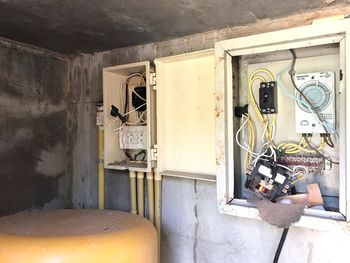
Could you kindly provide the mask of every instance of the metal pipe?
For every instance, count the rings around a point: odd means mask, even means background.
[[[98,129],[98,208],[100,209],[104,209],[105,207],[105,183],[104,164],[104,158],[103,154],[104,148],[104,135],[103,126],[99,126]]]
[[[160,262],[160,252],[161,232],[161,207],[162,187],[162,178],[161,174],[156,171],[155,172],[154,178],[155,186],[155,227],[157,231],[157,235],[158,255],[158,263]]]
[[[149,219],[154,225],[154,179],[153,172],[149,172],[146,174],[147,184],[148,202],[148,207]]]
[[[129,171],[130,185],[130,191],[131,209],[131,214],[137,214],[137,203],[136,198],[137,200],[136,185],[136,172],[134,171]]]
[[[137,172],[137,198],[138,214],[143,217],[144,215],[144,172]]]

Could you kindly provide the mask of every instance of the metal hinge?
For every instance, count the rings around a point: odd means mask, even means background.
[[[150,85],[152,86],[153,90],[156,90],[157,89],[156,84],[157,84],[156,79],[156,73],[151,73],[150,76]]]
[[[150,149],[151,156],[151,160],[153,161],[157,161],[158,157],[157,145],[154,145],[153,148]]]

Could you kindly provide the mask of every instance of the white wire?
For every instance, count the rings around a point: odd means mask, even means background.
[[[293,170],[286,166],[280,164],[276,164],[276,165],[285,169],[291,172],[295,172]]]
[[[126,124],[131,125],[137,124],[141,124],[143,123],[139,121],[142,121],[140,120],[145,121],[142,119],[143,115],[148,111],[144,111],[136,121],[129,123],[130,122],[126,122]]]
[[[269,142],[267,142],[263,144],[260,148],[258,154],[256,154],[256,156],[254,160],[253,161],[255,167],[259,159],[261,159],[263,157],[272,157],[274,153],[275,152],[271,152],[271,154],[269,155],[265,155],[265,153],[266,153],[268,149],[264,149],[266,150],[263,152],[261,151],[265,148],[264,147],[268,146]]]
[[[271,140],[272,142],[275,136],[276,126],[276,120],[277,122],[276,118],[275,120],[272,124],[271,130],[272,129],[271,136]]]
[[[305,166],[301,165],[297,165],[293,167],[293,170],[295,173],[296,169],[300,168],[299,169],[301,168],[302,170],[303,168],[306,173],[308,171],[308,168]]]
[[[138,76],[142,78],[142,82],[141,82],[143,85],[144,81],[143,74],[138,73],[135,73],[128,75],[122,83],[119,90],[120,96],[120,105],[122,105],[123,110],[125,106],[124,88],[123,90],[123,88],[125,84],[131,77]]]
[[[143,101],[146,102],[146,98],[145,100],[142,96],[141,98],[141,95],[138,94],[135,90],[136,89],[133,89],[133,93],[139,98]]]
[[[235,138],[236,139],[236,143],[237,143],[239,147],[253,155],[256,155],[256,153],[255,153],[241,144],[239,141],[239,135],[242,130],[247,123],[249,119],[248,118],[250,117],[247,117],[245,121],[242,124],[238,130],[237,130]],[[242,119],[243,121],[243,116]]]
[[[123,130],[123,129],[125,125],[126,124],[123,124],[117,128],[113,130],[113,133],[117,134],[118,133],[122,130]]]
[[[136,111],[142,107],[146,105],[146,103],[143,104],[132,110],[122,115],[125,116],[126,116],[131,113]]]
[[[275,149],[270,145],[269,147],[274,157],[274,162],[278,161],[277,160],[277,157]]]
[[[265,134],[267,130],[268,126],[269,123],[267,121],[264,127],[264,130],[263,130],[261,138],[263,144],[264,142],[265,144]]]
[[[237,130],[235,138],[237,143],[239,147],[251,154],[251,155],[256,158],[253,160],[254,166],[256,165],[257,161],[263,157],[267,157],[269,158],[273,156],[274,156],[274,158],[275,162],[277,158],[276,153],[272,146],[268,144],[270,144],[270,142],[265,142],[260,148],[258,152],[258,153],[253,152],[247,144],[246,142],[242,142],[247,146],[244,146],[240,143],[239,138],[240,134],[246,125],[249,119],[249,116],[247,116],[247,117],[241,125],[239,129]],[[271,153],[270,155],[266,155],[267,149],[271,149]],[[269,148],[264,150],[265,149],[263,148],[267,146]],[[242,120],[244,119],[242,116]]]

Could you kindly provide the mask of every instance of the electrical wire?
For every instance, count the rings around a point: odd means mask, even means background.
[[[274,263],[278,263],[279,257],[281,252],[286,238],[289,230],[289,228],[284,228],[283,231],[279,244],[274,257],[273,262]]]
[[[241,133],[247,124],[250,120],[248,115],[243,115],[241,119],[243,121],[236,133],[235,139],[238,146],[250,154],[250,158],[255,156],[254,163],[257,159],[256,158],[260,159],[260,158],[264,157],[268,157],[269,158],[273,156],[276,158],[276,153],[273,151],[270,155],[266,155],[267,150],[263,151],[265,146],[269,144],[269,142],[264,143],[257,154],[254,150],[253,147],[255,139],[254,138],[254,133],[252,129],[252,137],[251,144],[248,143],[248,147],[243,145],[242,144],[239,139]],[[246,172],[247,166],[247,158],[245,158],[244,168],[244,172]],[[247,143],[242,143],[245,144]]]
[[[248,134],[249,140],[248,138],[248,143],[247,145],[244,141],[245,146],[247,146],[250,150],[254,149],[255,141],[255,137],[253,125],[248,115],[243,115],[242,118],[243,120],[247,119],[248,129]],[[247,166],[251,161],[252,155],[248,152],[246,151],[244,159],[244,172],[248,171],[247,170]],[[242,137],[244,140],[244,129],[242,129]]]
[[[125,123],[123,123],[117,128],[113,130],[113,133],[119,133],[119,134],[122,138],[121,140],[124,145],[124,136],[123,128],[127,125],[133,125],[142,124],[146,121],[141,117],[143,117],[146,111],[145,111],[140,115],[136,121],[132,122],[128,122],[128,116],[132,113],[138,110],[146,105],[146,103],[145,103],[138,107],[132,110],[128,111],[129,101],[129,84],[130,80],[134,77],[140,77],[141,79],[139,86],[144,85],[145,83],[145,72],[141,73],[135,73],[128,75],[122,83],[119,90],[120,96],[120,104],[122,109],[124,109],[124,113],[123,115],[125,118]],[[134,161],[137,154],[133,157],[131,155],[127,150],[123,144],[122,146],[122,150],[128,162],[132,162]],[[143,98],[133,89],[133,92],[141,99],[146,102],[147,101]],[[125,98],[123,92],[124,88],[124,84],[125,86]],[[145,159],[146,155],[146,153],[143,158],[143,160]],[[141,153],[140,151],[139,154]]]
[[[133,89],[133,93],[139,98],[145,102],[146,102],[146,99],[144,98],[135,91],[135,89]]]
[[[302,142],[308,142],[308,139],[303,136],[302,138],[304,138],[299,144],[293,143],[282,143],[277,146],[278,151],[279,150],[283,150],[285,152],[283,153],[292,154],[301,152],[312,153],[317,153],[317,152],[314,148],[308,149],[306,147],[302,146]],[[325,145],[325,143],[324,138],[321,138],[321,142],[319,147],[315,149],[317,149],[319,151],[323,149]],[[292,149],[287,149],[289,147]]]
[[[141,105],[128,112],[122,115],[125,116],[126,116],[133,112],[137,111],[137,110],[146,105],[146,103],[145,103]]]
[[[255,98],[253,91],[253,85],[256,80],[260,80],[262,82],[267,82],[266,78],[264,76],[258,75],[257,76],[258,72],[259,74],[263,73],[269,77],[270,81],[275,81],[275,79],[272,73],[272,72],[267,69],[263,68],[262,68],[255,70],[250,76],[248,85],[249,97],[254,110],[259,120],[262,124],[264,126],[268,123],[269,123],[267,127],[265,128],[262,136],[266,138],[266,140],[270,141],[270,143],[274,145],[273,140],[274,132],[275,130],[276,116],[277,115],[273,114],[272,121],[270,122],[267,116],[262,114],[258,105]]]
[[[129,123],[130,122],[126,122],[127,125],[135,125],[135,124],[137,125],[144,124],[144,120],[142,118],[145,114],[147,111],[145,111],[141,113],[136,121]]]
[[[304,178],[304,174],[302,175],[295,180],[290,183],[293,185],[299,181]]]
[[[311,144],[307,139],[306,141],[309,147],[315,151],[317,153],[324,159],[329,161],[332,164],[339,164],[339,162],[337,161],[332,160],[332,158],[328,156],[326,156],[318,150],[318,149],[311,145]]]

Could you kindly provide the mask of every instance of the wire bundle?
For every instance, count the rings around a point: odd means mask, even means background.
[[[321,120],[319,113],[315,111],[311,103],[301,91],[296,86],[294,80],[295,73],[294,68],[296,60],[296,56],[294,50],[290,50],[293,57],[293,60],[288,72],[290,76],[294,88],[300,93],[304,100],[301,100],[296,96],[285,88],[281,80],[281,74],[289,69],[286,69],[278,73],[277,79],[283,92],[283,94],[296,101],[298,101],[307,107],[314,116],[317,121],[325,128],[325,134],[321,138],[320,146],[316,147],[311,144],[311,135],[303,134],[299,142],[300,143],[290,142],[284,142],[277,145],[274,142],[274,137],[276,129],[276,114],[262,114],[255,98],[253,91],[253,86],[256,81],[265,82],[269,79],[269,81],[275,81],[274,75],[268,69],[264,68],[257,69],[250,75],[248,83],[248,93],[250,105],[251,105],[258,120],[263,127],[263,131],[261,136],[262,146],[255,152],[255,132],[253,123],[248,113],[242,115],[241,121],[241,125],[236,134],[236,143],[245,151],[244,164],[244,171],[246,174],[247,170],[248,164],[255,166],[258,160],[264,158],[273,158],[275,163],[277,159],[277,153],[288,154],[296,154],[302,152],[313,154],[318,154],[333,163],[339,163],[326,156],[321,152],[326,145],[333,147],[335,147],[328,132],[328,131],[337,132],[325,122]],[[245,139],[245,129],[247,130],[248,136],[248,143]],[[240,142],[240,135],[242,137],[243,143]]]

